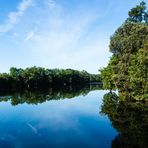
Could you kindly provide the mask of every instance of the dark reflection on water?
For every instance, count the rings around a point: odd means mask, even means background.
[[[112,148],[147,148],[148,146],[148,106],[147,102],[134,102],[130,101],[126,102],[119,102],[118,100],[118,96],[114,93],[108,93],[104,95],[104,98],[101,112],[107,115],[111,121],[113,126],[119,133],[114,139],[112,142]]]
[[[58,100],[68,98],[68,99],[73,98],[77,96],[83,95],[83,96],[87,95],[90,91],[95,90],[100,90],[101,88],[101,86],[99,85],[91,85],[87,84],[87,85],[72,86],[64,87],[60,88],[56,87],[55,88],[53,87],[49,89],[37,90],[33,90],[31,91],[27,90],[23,90],[19,92],[0,92],[0,102],[5,101],[11,101],[12,106],[13,105],[16,105],[25,103],[30,104],[35,104],[42,103],[46,101],[53,100]]]

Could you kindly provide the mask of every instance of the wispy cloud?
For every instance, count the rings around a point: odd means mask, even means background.
[[[45,3],[51,8],[55,7],[56,5],[55,1],[53,0],[46,0]]]
[[[6,71],[3,67],[9,67],[14,66],[23,68],[36,65],[51,68],[70,68],[82,70],[83,69],[93,72],[97,73],[98,68],[106,62],[103,58],[106,53],[105,52],[109,49],[104,44],[104,31],[96,29],[96,24],[95,24],[100,17],[100,14],[104,16],[98,8],[92,9],[86,4],[82,2],[80,7],[79,3],[76,7],[70,5],[67,7],[63,1],[45,0],[23,0],[18,6],[16,12],[10,12],[8,18],[4,24],[0,26],[0,32],[7,32],[13,28],[13,31],[9,33],[9,38],[11,38],[11,42],[6,36],[6,41],[4,37],[2,41],[6,42],[10,41],[10,43],[1,45],[1,49],[5,49],[5,55],[10,56],[9,61],[5,62],[6,58],[0,59],[1,63],[8,63],[6,66],[2,65],[2,70]],[[32,6],[26,14],[25,12],[32,4]],[[0,34],[3,38],[6,34]],[[12,55],[13,55],[14,60],[11,59]],[[66,1],[70,4],[69,0]],[[6,54],[6,48],[8,52]],[[11,48],[13,52],[10,51]],[[97,25],[99,25],[99,21]],[[100,61],[100,65],[98,64]]]
[[[19,22],[19,20],[21,17],[25,12],[31,5],[33,1],[34,0],[24,0],[22,1],[21,1],[17,7],[17,11],[15,12],[11,12],[8,14],[8,18],[6,19],[5,23],[0,25],[0,33],[2,33],[7,32],[13,28],[13,26]]]
[[[28,41],[29,40],[33,37],[34,33],[34,31],[32,29],[29,33],[28,31],[26,38],[25,37],[24,42]]]

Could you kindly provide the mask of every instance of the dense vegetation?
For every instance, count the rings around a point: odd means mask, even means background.
[[[10,67],[10,73],[4,73],[0,74],[0,90],[10,90],[27,89],[43,88],[56,87],[61,87],[73,85],[79,85],[96,82],[100,82],[101,80],[101,79],[98,75],[92,74],[87,73],[89,72],[84,71],[80,71],[69,69],[47,69],[39,67],[33,67],[24,69],[18,68],[20,69],[12,67],[11,69]]]
[[[141,2],[140,5],[137,6],[129,11],[129,18],[124,22],[122,26],[118,28],[111,38],[110,45],[110,51],[112,52],[112,56],[109,62],[108,66],[101,70],[101,76],[103,80],[103,87],[106,89],[111,89],[109,90],[117,89],[119,90],[120,98],[120,99],[124,100],[128,98],[129,99],[130,98],[136,100],[148,100],[148,13],[145,2]]]
[[[103,104],[100,112],[108,116],[111,121],[113,126],[119,133],[112,142],[112,148],[146,148],[148,145],[148,138],[147,134],[148,124],[148,104],[144,102],[137,102],[125,101],[119,102],[119,100],[118,96],[114,93],[108,93],[104,95]]]

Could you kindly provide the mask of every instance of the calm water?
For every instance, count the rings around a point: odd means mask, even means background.
[[[101,109],[103,95],[107,92],[100,90],[96,90],[94,91],[90,91],[84,92],[82,91],[77,94],[72,94],[68,93],[62,94],[60,92],[55,95],[53,93],[49,95],[44,95],[39,93],[36,95],[32,94],[18,95],[13,95],[1,96],[0,109],[0,148],[33,148],[31,147],[53,148],[111,148],[112,142],[118,134],[116,130],[112,126],[112,124],[108,117],[100,113]],[[38,101],[39,98],[42,101]]]

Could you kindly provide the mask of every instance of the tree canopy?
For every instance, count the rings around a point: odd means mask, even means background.
[[[25,88],[29,89],[40,88],[56,87],[54,86],[59,87],[73,85],[78,85],[95,82],[101,82],[101,77],[95,74],[91,74],[83,70],[84,71],[80,71],[71,69],[47,69],[40,67],[33,67],[24,69],[12,67],[11,69],[10,67],[10,73],[1,73],[0,76],[0,90],[20,89],[24,89]]]
[[[124,99],[130,95],[135,99],[140,100],[147,100],[148,96],[148,23],[147,25],[148,19],[148,12],[146,7],[146,3],[142,2],[137,6],[129,11],[129,16],[125,22],[123,23],[121,27],[119,27],[111,37],[110,46],[109,44],[110,50],[111,53],[112,51],[112,56],[109,62],[108,66],[101,70],[101,76],[103,80],[103,85],[105,89],[118,89],[120,93],[124,94],[125,98]]]

